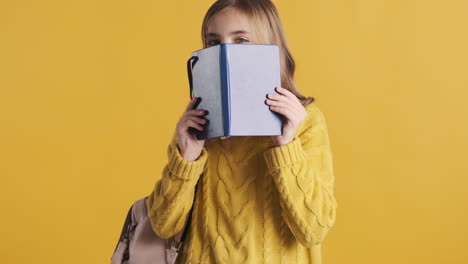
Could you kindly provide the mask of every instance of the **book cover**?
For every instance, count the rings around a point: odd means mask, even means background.
[[[193,52],[187,64],[191,91],[191,96],[200,97],[201,100],[196,108],[206,110],[210,113],[204,117],[209,121],[202,132],[196,130],[197,138],[204,139],[227,136],[273,136],[282,134],[282,122],[281,115],[270,110],[265,102],[267,93],[276,93],[275,88],[281,86],[280,65],[280,57],[278,45],[244,44],[220,44]]]

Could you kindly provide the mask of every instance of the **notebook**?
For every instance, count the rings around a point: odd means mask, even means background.
[[[221,44],[193,52],[191,57],[187,62],[191,96],[202,98],[195,108],[207,110],[209,115],[204,116],[208,121],[203,131],[192,129],[198,139],[205,139],[230,136],[276,136],[282,134],[282,119],[280,114],[273,112],[265,102],[267,93],[277,94],[275,87],[281,86],[280,65],[280,57],[278,45],[245,44]]]

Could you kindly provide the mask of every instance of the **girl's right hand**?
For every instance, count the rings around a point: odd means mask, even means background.
[[[181,156],[186,160],[191,161],[197,160],[199,156],[200,156],[204,146],[205,140],[198,140],[194,134],[189,131],[190,126],[191,127],[203,132],[204,127],[202,125],[206,125],[207,120],[199,116],[203,116],[206,112],[205,110],[197,109],[193,109],[198,99],[200,98],[194,97],[187,106],[186,110],[180,119],[176,126],[177,140],[178,145]]]

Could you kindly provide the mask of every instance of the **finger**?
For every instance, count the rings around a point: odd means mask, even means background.
[[[287,118],[287,119],[292,120],[293,114],[292,114],[293,112],[287,108],[283,107],[275,106],[270,106],[270,108],[271,110],[280,114],[281,114]]]
[[[199,124],[205,125],[208,121],[207,119],[202,118],[194,116],[190,116],[186,117],[188,120],[192,120]]]
[[[186,120],[185,124],[187,128],[191,127],[196,129],[200,131],[202,131],[204,129],[201,125],[197,124],[194,120],[193,120],[190,119]]]
[[[281,104],[287,104],[287,107],[294,109],[298,111],[300,110],[302,106],[299,101],[292,99],[284,95],[280,95],[270,94],[272,95],[267,97],[271,98],[269,102],[268,98],[267,100],[268,105],[271,100],[271,102],[283,103]]]
[[[280,101],[284,101],[290,99],[284,95],[280,94],[273,94],[269,93],[268,95],[267,93],[267,98],[273,100]]]
[[[282,87],[276,87],[275,90],[279,93],[284,95],[290,98],[293,98],[297,100],[299,99],[290,91]]]
[[[267,98],[266,102],[268,105],[273,106],[288,107],[289,105],[289,101],[276,101],[268,99]]]
[[[196,103],[198,99],[198,97],[193,97],[192,100],[191,100],[186,108],[186,111],[193,109],[193,108]]]
[[[191,115],[200,116],[205,114],[206,112],[206,110],[200,109],[193,109],[186,111],[185,115],[187,116]]]
[[[293,95],[292,93],[293,97],[288,96],[284,94],[269,94],[271,93],[267,94],[267,98],[273,100],[279,101],[288,102],[292,105],[290,106],[293,107],[299,110],[301,105],[300,102],[294,94]]]

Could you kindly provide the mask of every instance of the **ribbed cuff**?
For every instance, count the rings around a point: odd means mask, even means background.
[[[270,172],[283,167],[288,166],[292,164],[305,158],[305,154],[303,150],[300,138],[296,137],[293,141],[285,145],[269,149],[263,154]]]
[[[168,167],[172,174],[182,179],[189,180],[193,179],[196,175],[198,177],[203,171],[206,161],[207,161],[208,153],[205,148],[203,148],[200,156],[197,160],[193,161],[188,161],[183,158],[180,153],[178,148],[176,144],[171,144],[169,158]]]

